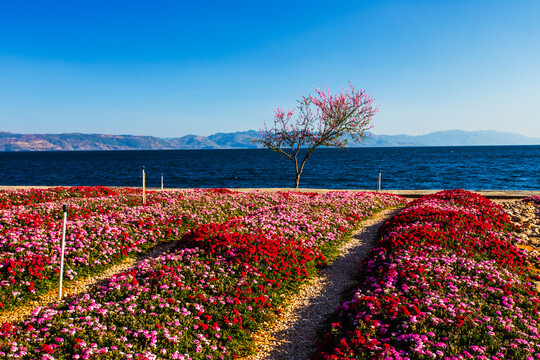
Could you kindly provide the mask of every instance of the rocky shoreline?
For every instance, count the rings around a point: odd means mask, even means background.
[[[536,203],[532,201],[517,200],[501,201],[495,201],[502,206],[505,211],[509,214],[516,225],[518,225],[518,231],[516,234],[521,241],[517,246],[522,249],[526,250],[529,256],[531,263],[530,268],[540,277],[540,203]]]

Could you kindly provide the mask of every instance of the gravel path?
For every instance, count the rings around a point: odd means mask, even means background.
[[[329,315],[331,315],[342,302],[342,294],[357,283],[358,270],[364,258],[371,249],[377,230],[381,224],[402,209],[401,208],[381,211],[373,218],[367,220],[362,223],[362,228],[355,232],[349,242],[343,244],[339,251],[341,255],[317,276],[302,287],[301,291],[288,301],[281,317],[267,329],[255,335],[256,354],[248,358],[252,360],[278,360],[282,359],[291,360],[303,360],[308,359],[314,349],[313,347],[317,338],[317,332],[324,326]]]
[[[175,246],[176,240],[171,241],[158,245],[152,249],[136,258],[126,258],[122,263],[115,265],[99,275],[92,277],[88,277],[64,284],[63,291],[63,297],[74,295],[82,295],[88,292],[91,288],[115,275],[127,270],[135,266],[141,262],[149,258],[154,258],[168,251]],[[0,315],[0,324],[7,322],[16,323],[24,321],[34,310],[38,306],[42,308],[58,301],[58,290],[57,288],[41,296],[39,300],[32,301],[13,310],[4,313]]]

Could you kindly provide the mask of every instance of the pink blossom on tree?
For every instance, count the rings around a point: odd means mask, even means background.
[[[333,96],[327,91],[315,89],[316,95],[303,96],[299,101],[297,119],[293,120],[294,110],[289,110],[286,114],[282,108],[276,109],[274,116],[274,127],[268,130],[267,125],[260,131],[261,139],[254,141],[261,143],[264,147],[282,154],[294,163],[296,175],[294,188],[298,188],[300,176],[307,160],[318,146],[341,147],[347,146],[347,139],[342,139],[343,135],[348,134],[356,142],[361,142],[365,138],[367,130],[372,127],[369,122],[379,109],[373,105],[373,99],[363,90],[357,90],[350,84],[350,89]],[[307,150],[300,162],[299,153],[301,148]]]

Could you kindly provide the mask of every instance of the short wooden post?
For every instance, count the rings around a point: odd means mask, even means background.
[[[65,242],[66,225],[67,221],[67,204],[63,204],[63,227],[62,231],[61,250],[60,270],[59,285],[59,300],[63,299],[62,298],[63,275],[64,262]]]
[[[143,205],[146,204],[145,184],[145,170],[143,165],[142,170],[142,191],[143,201]]]

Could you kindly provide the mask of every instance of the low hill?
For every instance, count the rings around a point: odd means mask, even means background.
[[[162,138],[150,136],[91,134],[72,133],[58,134],[15,134],[7,132],[0,132],[0,151],[40,151],[63,150],[146,150],[169,149],[223,149],[246,148],[260,148],[260,144],[253,144],[251,140],[259,137],[259,132],[252,130],[240,132],[228,133],[219,133],[208,136],[189,135],[178,138]],[[540,145],[540,139],[527,137],[517,134],[492,131],[473,131],[451,130],[435,132],[424,135],[413,136],[407,135],[380,135],[372,134],[362,143],[349,142],[349,147],[393,147],[416,146],[467,146],[490,145]]]

